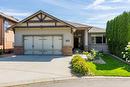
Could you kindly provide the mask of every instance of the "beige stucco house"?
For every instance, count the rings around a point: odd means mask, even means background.
[[[73,49],[89,50],[93,48],[97,50],[103,51],[107,51],[107,48],[105,36],[105,30],[90,26],[82,24],[65,21],[59,19],[47,13],[40,10],[40,11],[37,12],[21,21],[12,27],[15,33],[15,53],[18,54],[59,54],[68,55],[72,55]]]

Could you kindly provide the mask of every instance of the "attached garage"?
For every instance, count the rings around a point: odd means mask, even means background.
[[[38,54],[40,55],[51,54],[62,55],[60,54],[67,55],[72,55],[73,41],[73,30],[75,27],[59,19],[44,12],[40,10],[40,11],[37,12],[21,21],[12,27],[15,33],[15,54]]]
[[[52,35],[54,36],[24,36],[24,54],[62,54],[62,43],[63,45],[62,41],[63,43],[62,36],[58,36]]]

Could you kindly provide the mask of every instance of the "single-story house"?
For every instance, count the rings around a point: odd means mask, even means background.
[[[7,30],[8,28],[9,27],[17,23],[18,21],[18,20],[11,16],[5,14],[1,12],[0,13],[0,50],[3,50],[5,52],[11,52],[12,51],[14,46],[13,47],[14,39],[14,32],[11,30]]]
[[[65,21],[64,21],[53,16],[47,13],[40,10],[40,11],[37,12],[26,18],[15,25],[14,25],[11,27],[13,30],[15,34],[15,54],[59,54],[68,55],[72,55],[74,49],[88,50],[93,48],[97,50],[103,51],[107,51],[107,46],[105,36],[105,29],[103,29],[95,27],[82,24]]]

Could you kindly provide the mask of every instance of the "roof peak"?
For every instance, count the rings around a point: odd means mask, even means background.
[[[1,16],[6,18],[12,21],[17,22],[18,22],[18,19],[17,19],[12,16],[10,16],[2,12],[0,12],[0,14]]]

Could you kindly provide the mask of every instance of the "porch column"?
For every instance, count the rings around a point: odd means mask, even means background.
[[[84,47],[87,52],[88,49],[88,37],[89,39],[88,34],[88,30],[85,30],[85,36],[84,34],[85,38],[85,46]]]

